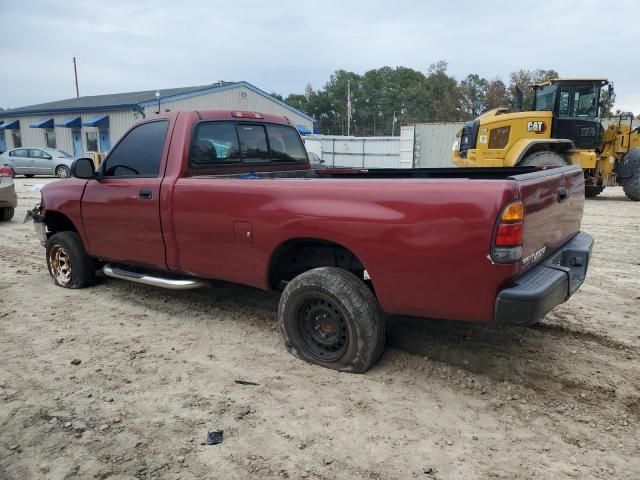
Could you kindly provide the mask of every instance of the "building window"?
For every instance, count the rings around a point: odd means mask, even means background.
[[[50,148],[56,148],[56,137],[55,130],[52,128],[48,129],[46,129],[44,133],[46,142],[46,146]]]
[[[89,131],[87,132],[86,133],[86,150],[92,152],[98,152],[98,135],[97,131]]]
[[[16,148],[22,147],[21,134],[20,130],[12,130],[12,133],[13,147]]]

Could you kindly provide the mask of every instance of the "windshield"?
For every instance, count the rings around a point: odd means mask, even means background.
[[[538,87],[535,94],[534,109],[536,111],[553,111],[555,102],[555,95],[557,88],[555,85],[549,85],[542,87]]]
[[[72,156],[68,153],[62,150],[58,149],[55,150],[62,155],[59,156],[66,157],[70,157]]]

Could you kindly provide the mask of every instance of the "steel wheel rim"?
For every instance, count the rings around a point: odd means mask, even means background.
[[[349,343],[349,331],[346,320],[337,305],[326,299],[318,297],[314,297],[305,301],[298,310],[298,324],[300,337],[310,353],[316,358],[322,361],[329,362],[335,361],[342,357],[346,351]]]
[[[69,176],[69,172],[67,168],[65,167],[58,167],[56,170],[56,175],[60,178],[66,178]]]
[[[49,255],[49,270],[56,281],[61,285],[66,285],[70,283],[72,275],[72,269],[69,255],[65,248],[60,245],[56,245],[51,248]]]

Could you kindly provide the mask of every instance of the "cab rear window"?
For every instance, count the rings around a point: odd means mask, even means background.
[[[283,125],[250,123],[244,122],[216,122],[202,122],[197,125],[194,134],[190,154],[190,165],[195,168],[205,168],[233,164],[244,164],[290,162],[307,162],[306,151],[298,134],[294,128]]]

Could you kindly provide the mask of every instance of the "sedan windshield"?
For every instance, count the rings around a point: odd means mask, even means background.
[[[62,150],[58,149],[55,150],[61,155],[58,156],[65,157],[70,157],[72,156],[68,153]]]

